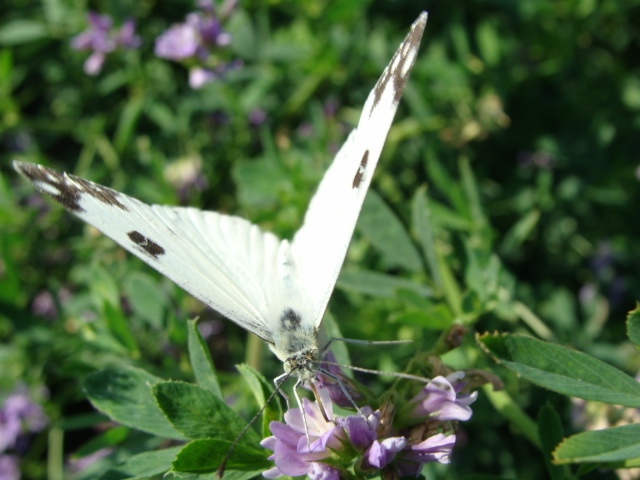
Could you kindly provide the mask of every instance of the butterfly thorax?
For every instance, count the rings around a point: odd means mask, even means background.
[[[291,373],[305,381],[315,378],[323,354],[327,343],[324,329],[312,327],[309,323],[302,321],[299,314],[292,309],[286,309],[280,317],[279,327],[273,337],[274,342],[271,349],[284,364],[285,373]]]

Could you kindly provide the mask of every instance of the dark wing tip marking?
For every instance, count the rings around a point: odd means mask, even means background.
[[[386,90],[390,81],[393,85],[394,103],[398,104],[410,72],[413,66],[423,33],[426,25],[427,17],[427,13],[423,12],[413,24],[409,32],[394,55],[390,63],[385,69],[382,75],[374,87],[374,100],[372,110],[378,105],[385,90]]]
[[[365,173],[368,162],[369,150],[367,149],[364,153],[360,163],[357,171],[353,179],[352,188],[356,189],[360,187]]]
[[[85,212],[80,203],[82,196],[86,194],[107,205],[116,207],[128,212],[127,207],[119,201],[119,193],[109,188],[66,173],[61,173],[49,168],[35,164],[13,161],[14,169],[33,184],[37,190],[49,195],[67,209],[75,213]]]
[[[158,244],[154,242],[137,231],[133,231],[126,233],[131,241],[138,246],[155,259],[157,260],[159,256],[165,254],[165,249]]]

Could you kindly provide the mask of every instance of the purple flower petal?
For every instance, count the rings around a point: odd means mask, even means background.
[[[120,30],[116,36],[116,43],[120,46],[127,48],[138,48],[141,43],[141,38],[135,34],[135,30],[136,26],[135,21],[131,19],[127,19],[123,24]]]
[[[430,381],[411,401],[415,406],[411,414],[416,417],[428,417],[434,420],[455,420],[466,421],[471,417],[472,412],[469,406],[477,397],[477,391],[470,395],[462,395],[458,398],[456,389],[446,377],[438,376]],[[462,377],[454,376],[454,380]]]
[[[217,79],[218,75],[211,71],[200,67],[195,67],[189,70],[189,83],[192,89],[198,89],[202,87],[207,83],[211,82]]]
[[[20,480],[21,476],[19,465],[19,460],[17,456],[11,455],[6,455],[2,454],[0,457],[0,479],[5,480]]]
[[[403,460],[414,461],[422,464],[435,461],[439,463],[446,464],[450,463],[450,455],[456,440],[456,436],[452,435],[446,436],[442,434],[437,434],[416,445],[410,446],[408,451],[403,452],[402,456]]]
[[[368,448],[377,437],[378,417],[374,414],[369,414],[367,419],[359,415],[353,415],[345,418],[343,424],[347,432],[349,440],[356,449],[362,451]],[[375,412],[379,415],[379,412]]]
[[[94,76],[98,74],[101,70],[104,64],[106,57],[105,53],[97,51],[91,54],[87,59],[84,64],[83,69],[87,75]]]
[[[160,57],[178,61],[194,56],[197,50],[200,40],[197,29],[192,25],[185,23],[183,24],[176,24],[162,34],[156,39],[155,48],[155,54]]]
[[[403,437],[391,437],[383,440],[382,442],[375,440],[363,458],[363,468],[375,468],[380,469],[386,466],[393,460],[397,453],[404,449],[407,444],[407,439]]]
[[[335,468],[325,464],[318,462],[313,462],[309,465],[308,472],[308,476],[310,480],[339,480],[340,476],[339,470]]]

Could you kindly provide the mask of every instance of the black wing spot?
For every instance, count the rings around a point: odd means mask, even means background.
[[[358,167],[358,170],[355,175],[353,179],[352,188],[359,188],[363,179],[366,169],[368,162],[369,150],[366,150],[364,153],[360,163]]]
[[[132,231],[127,233],[127,234],[131,241],[140,247],[155,259],[158,259],[159,256],[165,254],[164,248],[159,245],[143,235],[136,231]]]
[[[32,182],[38,190],[49,195],[67,209],[75,213],[81,213],[86,211],[80,206],[82,195],[87,194],[108,205],[128,211],[127,207],[118,200],[119,193],[113,190],[75,176],[59,172],[40,165],[17,162],[14,162],[14,167],[19,173]]]
[[[293,331],[298,329],[300,325],[301,321],[301,317],[296,311],[291,308],[286,308],[283,312],[280,318],[281,328],[286,331]]]

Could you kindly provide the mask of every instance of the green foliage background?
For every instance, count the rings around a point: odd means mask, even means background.
[[[184,204],[238,214],[286,238],[298,228],[315,185],[356,120],[365,98],[419,11],[430,11],[421,50],[384,150],[372,188],[377,193],[367,203],[330,308],[345,337],[376,340],[414,338],[414,347],[376,350],[350,349],[354,365],[398,371],[416,351],[427,350],[454,321],[472,332],[501,331],[525,333],[575,347],[635,375],[639,364],[636,352],[624,339],[624,318],[638,297],[640,174],[640,2],[628,0],[412,1],[242,1],[225,26],[234,38],[229,48],[219,52],[223,61],[242,59],[244,66],[200,90],[189,89],[185,67],[154,56],[153,39],[193,9],[192,2],[94,2],[8,0],[0,8],[0,235],[0,356],[2,393],[21,383],[50,390],[46,407],[53,428],[34,439],[23,461],[23,478],[43,478],[76,449],[96,450],[85,442],[104,434],[103,418],[93,413],[79,387],[81,376],[109,365],[138,365],[164,377],[193,381],[186,351],[186,318],[199,314],[215,333],[208,341],[225,391],[247,417],[256,409],[232,366],[247,359],[271,379],[282,368],[268,352],[255,349],[242,330],[208,310],[120,248],[38,194],[9,167],[12,159],[31,161],[74,173],[151,203]],[[456,478],[473,473],[501,475],[505,478],[542,478],[545,474],[539,450],[481,394],[451,467],[433,469],[434,478]],[[87,54],[69,49],[69,39],[85,28],[88,9],[112,15],[119,24],[129,15],[137,21],[142,48],[109,56],[101,74],[89,78],[81,68]],[[571,423],[571,404],[506,373],[477,350],[471,334],[444,361],[456,368],[486,368],[503,376],[508,394],[534,419],[544,403],[561,411],[566,434],[585,427]],[[125,429],[112,442],[120,452],[74,478],[85,478],[151,443],[144,435]],[[194,167],[207,188],[177,188],[176,174]],[[267,115],[258,126],[248,120],[257,108]],[[372,388],[384,389],[385,378],[372,378]]]

